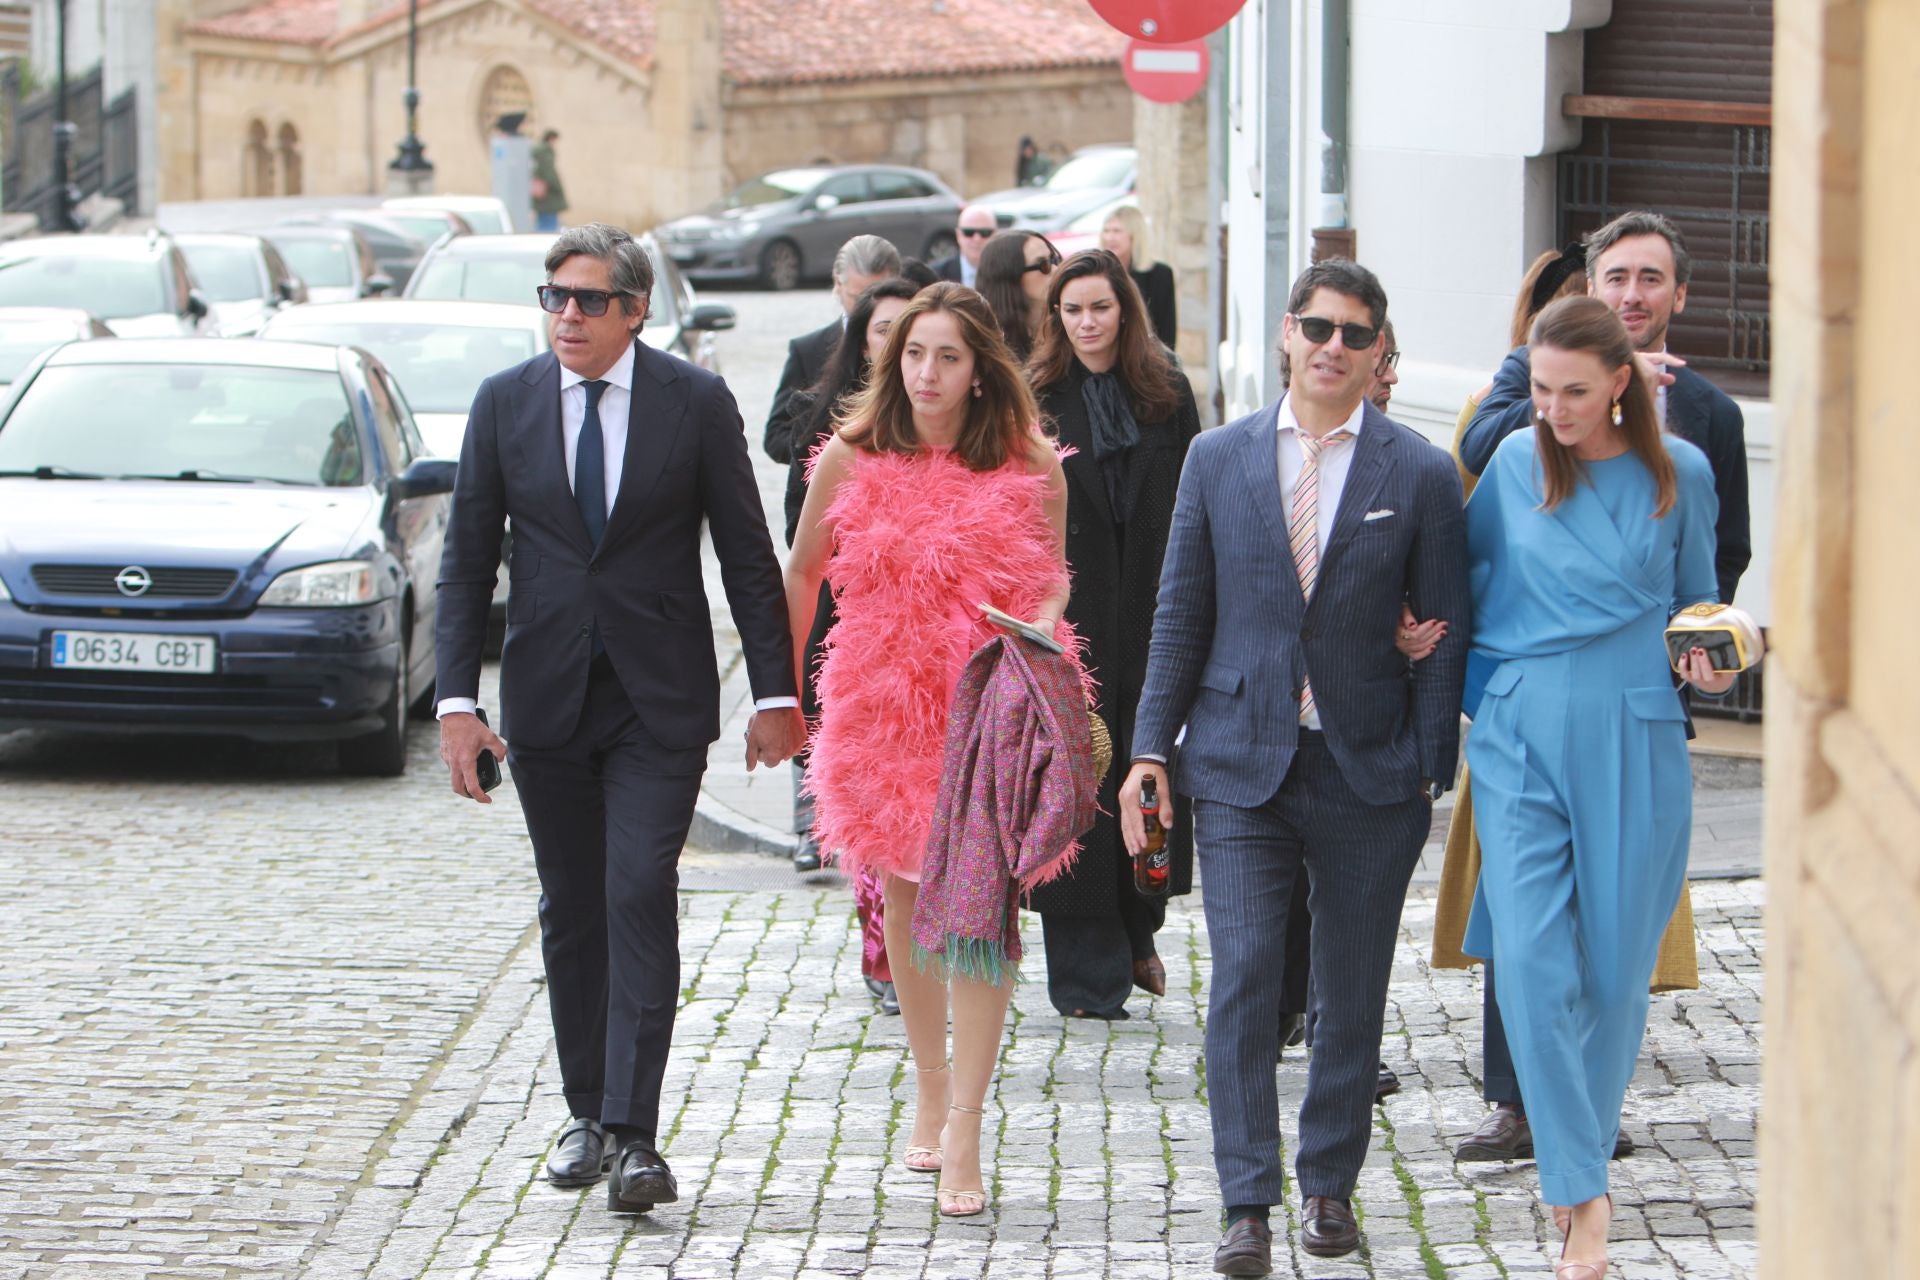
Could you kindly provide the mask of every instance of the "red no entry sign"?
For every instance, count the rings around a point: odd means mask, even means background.
[[[1209,56],[1205,41],[1197,40],[1176,44],[1148,43],[1137,39],[1129,41],[1123,56],[1123,72],[1128,83],[1136,93],[1152,102],[1171,104],[1186,101],[1200,91],[1206,83],[1209,67]]]
[[[1128,36],[1156,44],[1182,43],[1203,38],[1226,24],[1243,5],[1245,0],[1089,0],[1098,16]]]

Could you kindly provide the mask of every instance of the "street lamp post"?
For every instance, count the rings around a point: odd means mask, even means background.
[[[395,194],[429,194],[433,187],[434,167],[424,156],[424,145],[417,135],[417,110],[420,96],[417,86],[417,22],[418,0],[409,0],[407,42],[407,87],[403,96],[407,119],[407,133],[399,145],[398,154],[389,167],[389,192]]]
[[[52,210],[48,222],[51,231],[77,232],[85,226],[77,211],[80,194],[70,181],[71,146],[78,129],[68,118],[66,67],[67,61],[66,33],[66,0],[56,0],[56,118],[53,128],[53,169],[54,189]]]

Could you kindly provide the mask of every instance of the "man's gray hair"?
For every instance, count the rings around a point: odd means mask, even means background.
[[[1668,241],[1674,261],[1674,283],[1685,286],[1690,280],[1692,264],[1680,231],[1669,219],[1655,212],[1640,210],[1623,214],[1585,236],[1586,261],[1591,276],[1597,259],[1623,239],[1644,236],[1658,236]]]
[[[878,235],[866,234],[851,238],[842,245],[833,262],[832,275],[836,281],[844,280],[849,274],[890,277],[901,273],[902,259],[899,251],[891,242]]]
[[[559,233],[544,260],[548,282],[568,258],[578,255],[590,257],[608,264],[611,288],[620,295],[622,312],[630,315],[647,305],[654,283],[654,268],[645,250],[626,230],[604,223],[591,223],[567,228]]]

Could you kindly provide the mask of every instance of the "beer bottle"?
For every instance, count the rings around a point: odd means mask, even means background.
[[[1133,876],[1136,890],[1145,897],[1164,897],[1169,893],[1170,873],[1170,851],[1167,846],[1166,832],[1158,817],[1159,805],[1156,780],[1149,775],[1142,780],[1139,804],[1145,831],[1145,844],[1133,859]]]

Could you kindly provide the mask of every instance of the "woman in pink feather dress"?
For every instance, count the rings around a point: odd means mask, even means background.
[[[823,576],[833,585],[838,615],[817,676],[823,714],[812,738],[808,785],[816,798],[816,838],[850,876],[871,869],[885,880],[887,946],[917,1079],[917,1103],[905,1161],[910,1169],[940,1173],[939,1211],[953,1217],[985,1211],[979,1135],[985,1099],[998,1055],[1012,986],[952,973],[950,983],[909,958],[919,870],[932,825],[953,688],[969,656],[997,632],[980,618],[984,602],[1067,638],[1060,623],[1069,595],[1064,552],[1066,493],[1058,452],[1038,430],[1036,402],[978,293],[947,282],[922,290],[896,320],[870,378],[819,452],[785,576],[794,636],[809,634]],[[946,1060],[949,988],[953,1034],[951,1071]]]

